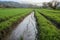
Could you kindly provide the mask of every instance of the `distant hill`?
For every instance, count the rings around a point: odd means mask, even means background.
[[[16,2],[8,1],[0,1],[0,7],[20,7],[20,3]]]
[[[0,7],[7,8],[19,8],[24,7],[22,8],[34,7],[39,7],[37,5],[29,4],[20,3],[16,2],[8,1],[0,1]]]

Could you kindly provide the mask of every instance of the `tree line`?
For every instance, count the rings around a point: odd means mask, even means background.
[[[49,2],[44,2],[43,4],[43,8],[47,8],[48,6],[48,8],[57,9],[59,6],[60,8],[60,2],[57,0],[53,0]]]

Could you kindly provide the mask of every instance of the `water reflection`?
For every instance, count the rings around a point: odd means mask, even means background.
[[[14,29],[10,36],[9,40],[20,40],[20,37],[23,37],[23,40],[35,40],[36,38],[36,32],[37,34],[36,26],[36,22],[34,16],[34,12],[33,12],[25,18],[17,27],[15,30]]]

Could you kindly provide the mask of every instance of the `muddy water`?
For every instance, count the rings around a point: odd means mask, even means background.
[[[33,12],[25,18],[17,27],[15,30],[14,29],[9,38],[9,40],[20,40],[21,36],[23,39],[24,40],[36,40],[36,36],[37,32],[36,27],[36,22],[34,16],[34,12]]]

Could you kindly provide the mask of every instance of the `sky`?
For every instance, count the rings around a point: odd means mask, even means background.
[[[42,6],[43,1],[44,2],[48,2],[53,0],[0,0],[1,1],[13,1],[21,3],[30,4],[37,5],[38,6]],[[56,0],[59,1],[60,1],[60,0]]]
[[[23,3],[37,3],[44,2],[48,2],[52,0],[0,0],[1,1],[13,1]]]

